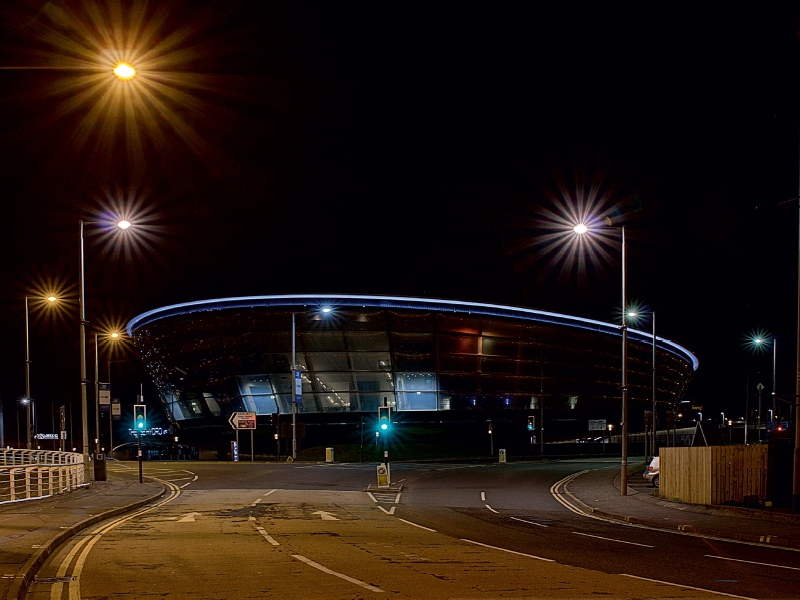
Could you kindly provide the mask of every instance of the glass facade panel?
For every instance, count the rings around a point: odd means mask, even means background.
[[[520,341],[488,337],[482,337],[481,353],[486,356],[518,357],[520,350]]]
[[[334,352],[338,351],[342,352],[346,351],[344,332],[334,331],[314,331],[316,332],[298,333],[296,336],[296,343],[297,351],[310,352]],[[292,349],[290,344],[289,349]]]
[[[438,350],[442,353],[469,354],[477,354],[478,350],[478,338],[473,336],[457,336],[443,334],[439,336],[439,343]]]
[[[346,332],[346,339],[348,351],[380,351],[389,352],[389,345],[388,332]]]
[[[435,373],[396,373],[397,385],[397,411],[403,411],[426,410],[437,410],[436,376]]]
[[[479,363],[479,357],[472,355],[449,355],[443,354],[439,356],[439,369],[443,372],[475,372]]]
[[[433,354],[435,351],[435,340],[433,334],[419,333],[392,333],[392,345],[394,352],[423,354],[428,353]]]
[[[436,369],[436,361],[434,353],[426,354],[400,353],[395,353],[395,368],[400,371],[430,371]]]

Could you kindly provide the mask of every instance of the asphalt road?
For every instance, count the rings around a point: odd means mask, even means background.
[[[800,552],[622,524],[584,515],[557,498],[558,483],[578,472],[608,465],[598,460],[498,465],[448,464],[392,464],[392,483],[403,485],[402,491],[364,491],[376,482],[375,465],[353,464],[145,463],[145,474],[166,481],[171,491],[155,507],[111,520],[85,531],[52,555],[29,590],[29,598],[174,597],[211,598],[381,598],[615,597],[800,598]],[[110,464],[114,477],[135,476],[135,463]]]

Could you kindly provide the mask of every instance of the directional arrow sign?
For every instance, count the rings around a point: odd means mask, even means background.
[[[330,513],[323,511],[317,511],[311,514],[316,514],[320,515],[321,519],[324,520],[340,520],[334,516]]]
[[[229,419],[229,424],[235,429],[256,429],[256,412],[234,412]]]

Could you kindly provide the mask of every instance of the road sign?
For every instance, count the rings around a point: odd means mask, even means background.
[[[294,401],[298,404],[302,403],[302,374],[301,370],[297,369],[294,372],[294,394],[295,398]]]
[[[607,427],[607,423],[605,419],[598,420],[588,420],[588,427],[589,431],[605,431]]]
[[[120,398],[115,398],[117,399],[112,399],[111,408],[111,414],[112,420],[116,421],[121,420],[121,407]]]
[[[235,429],[247,429],[251,430],[256,429],[256,412],[234,412],[229,419],[229,424]]]
[[[102,408],[104,406],[108,407],[110,403],[110,383],[98,383],[98,392],[99,404]],[[108,410],[107,407],[105,410]]]

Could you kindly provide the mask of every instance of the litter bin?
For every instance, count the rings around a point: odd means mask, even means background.
[[[94,458],[94,481],[107,481],[106,466],[106,459],[104,453],[95,453]]]

